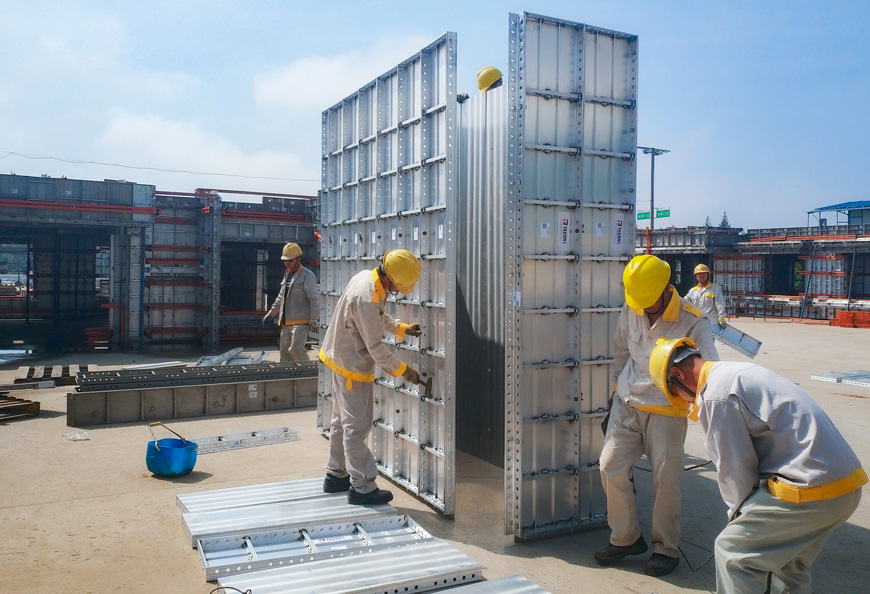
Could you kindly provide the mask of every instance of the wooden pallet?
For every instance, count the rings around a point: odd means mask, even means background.
[[[75,365],[63,366],[59,365],[51,366],[22,366],[18,368],[14,384],[22,383],[35,382],[47,380],[54,380],[56,385],[76,385],[76,374],[81,371],[96,371],[96,365],[87,365],[83,366]]]
[[[40,411],[40,403],[38,402],[8,396],[8,392],[0,392],[0,422],[22,417],[38,416]]]

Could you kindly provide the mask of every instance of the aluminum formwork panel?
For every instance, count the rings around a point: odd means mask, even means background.
[[[450,32],[323,113],[321,220],[322,237],[321,252],[321,321],[330,320],[338,298],[353,274],[379,266],[378,258],[389,249],[404,248],[414,253],[421,262],[421,277],[411,295],[388,299],[388,311],[406,322],[420,321],[424,332],[421,338],[406,337],[397,344],[393,336],[384,338],[408,364],[434,379],[432,396],[426,399],[418,387],[408,385],[377,370],[374,388],[375,423],[369,443],[382,473],[447,515],[454,513],[454,476],[455,312],[453,305],[456,278],[455,197],[456,34]],[[331,387],[327,370],[323,366],[319,382],[318,427],[328,432],[331,412]]]
[[[445,541],[436,540],[400,548],[379,550],[362,555],[335,558],[218,579],[218,586],[261,594],[383,594],[387,592],[431,592],[482,580],[482,566]]]
[[[515,575],[507,577],[484,581],[455,588],[450,590],[450,594],[549,594],[549,592],[520,575]]]
[[[577,23],[527,13],[510,16],[511,59],[507,79],[509,107],[515,115],[509,126],[506,261],[506,429],[505,474],[506,532],[520,540],[604,524],[606,504],[598,472],[598,458],[603,442],[599,421],[606,407],[611,385],[612,339],[623,298],[619,283],[624,265],[632,255],[636,139],[637,37]]]
[[[197,541],[221,536],[226,538],[245,535],[253,532],[269,530],[290,530],[327,522],[350,522],[377,517],[396,515],[396,510],[388,504],[363,506],[348,504],[346,496],[323,495],[321,497],[291,501],[221,509],[211,511],[188,513],[183,514],[183,526],[192,547],[196,547]]]
[[[197,546],[206,581],[214,581],[225,576],[293,565],[365,554],[378,550],[419,544],[432,541],[433,537],[408,516],[387,516],[350,522],[320,524],[289,530],[273,530],[258,532],[230,538],[219,536],[198,541]]]
[[[182,513],[193,513],[268,503],[323,497],[323,477],[313,479],[305,479],[197,492],[180,494],[176,498],[176,505]]]

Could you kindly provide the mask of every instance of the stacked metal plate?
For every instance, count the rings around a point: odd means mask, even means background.
[[[325,496],[322,489],[323,478],[316,478],[254,485],[216,490],[179,494],[176,499],[177,507],[184,513],[195,513],[228,508],[313,498]]]
[[[870,387],[870,371],[866,370],[854,370],[856,371],[830,372],[823,372],[812,374],[811,379],[829,382],[866,387]]]

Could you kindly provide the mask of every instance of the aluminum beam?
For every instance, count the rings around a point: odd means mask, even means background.
[[[198,445],[197,451],[199,455],[228,450],[244,448],[299,440],[298,431],[285,427],[238,433],[201,438],[189,439]]]
[[[258,594],[383,594],[387,592],[432,592],[463,584],[476,582],[482,579],[482,566],[446,542],[437,540],[398,548],[373,551],[362,555],[352,555],[218,579],[220,587],[233,588]]]

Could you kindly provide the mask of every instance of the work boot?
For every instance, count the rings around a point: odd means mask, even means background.
[[[374,491],[367,493],[358,493],[355,489],[351,487],[348,492],[348,503],[355,505],[374,505],[387,503],[393,499],[393,494],[389,491],[376,488]]]
[[[323,489],[324,493],[336,493],[347,492],[350,488],[350,477],[348,476],[341,478],[335,476],[331,474],[327,473],[323,485]]]
[[[650,558],[645,567],[645,573],[650,576],[659,577],[669,574],[676,568],[679,562],[679,558],[657,553],[653,553]]]
[[[625,546],[618,546],[610,544],[603,548],[597,549],[594,554],[595,559],[601,566],[609,566],[618,562],[627,556],[639,555],[644,553],[649,549],[642,535],[634,544]]]

